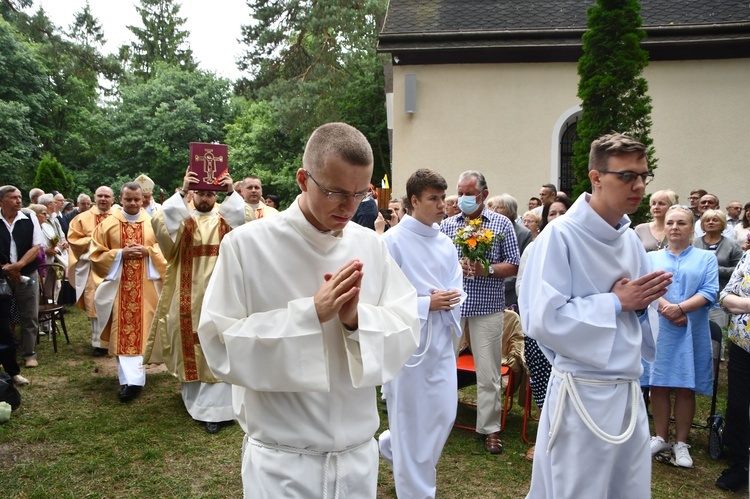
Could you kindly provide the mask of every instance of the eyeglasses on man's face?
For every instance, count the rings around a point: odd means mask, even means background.
[[[369,190],[352,194],[350,193],[339,191],[331,191],[322,187],[306,168],[304,171],[307,177],[309,177],[326,197],[329,201],[337,203],[347,203],[351,197],[355,203],[360,203],[366,196]]]
[[[630,184],[640,177],[644,184],[644,185],[648,185],[654,178],[654,174],[650,172],[644,173],[639,173],[631,171],[619,171],[601,170],[597,170],[603,174],[613,174],[619,176],[621,181],[626,184]]]
[[[696,196],[690,196],[688,199],[691,201],[696,201],[700,199],[700,197]]]

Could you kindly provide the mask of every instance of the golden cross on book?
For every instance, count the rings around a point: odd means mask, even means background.
[[[206,149],[203,156],[195,155],[195,162],[203,162],[204,171],[206,175],[203,179],[203,181],[209,184],[215,184],[216,182],[215,176],[216,170],[216,163],[224,163],[224,156],[214,156],[213,149]]]

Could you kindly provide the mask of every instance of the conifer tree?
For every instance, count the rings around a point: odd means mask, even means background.
[[[189,32],[182,29],[186,19],[179,16],[181,5],[173,0],[140,0],[141,6],[136,8],[141,17],[143,27],[128,26],[129,30],[134,34],[137,40],[129,45],[120,47],[120,58],[129,65],[135,77],[143,81],[150,79],[153,75],[156,64],[160,62],[188,71],[194,71],[197,67],[188,44]]]
[[[40,188],[46,192],[54,190],[60,191],[64,194],[69,194],[72,188],[72,176],[65,173],[62,166],[58,160],[49,153],[45,153],[42,158],[37,169],[36,176],[34,182],[34,186]]]
[[[574,190],[575,196],[590,190],[591,186],[588,176],[588,161],[590,145],[592,141],[607,133],[618,132],[625,133],[641,141],[648,148],[648,163],[651,170],[656,169],[656,159],[651,137],[651,98],[647,95],[648,85],[641,73],[648,63],[648,54],[640,45],[646,34],[641,28],[640,4],[639,0],[597,0],[596,5],[588,9],[587,30],[583,36],[583,55],[578,63],[579,83],[578,95],[582,102],[582,115],[577,127],[578,140],[575,144],[573,161],[577,183]],[[647,212],[648,202],[645,198],[637,213],[630,217],[635,220],[642,219]]]

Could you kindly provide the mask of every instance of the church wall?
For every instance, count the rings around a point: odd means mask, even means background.
[[[564,115],[580,103],[576,95],[578,80],[575,63],[528,64],[488,64],[395,66],[393,110],[394,142],[392,191],[397,195],[403,195],[405,182],[411,172],[421,167],[433,168],[445,176],[452,192],[459,173],[466,169],[477,169],[486,174],[491,195],[509,192],[519,200],[520,210],[544,182],[557,183],[557,174],[551,171],[553,137],[560,135],[554,128]],[[750,123],[750,60],[729,60],[652,62],[645,72],[654,106],[652,135],[659,160],[656,178],[649,188],[649,192],[666,187],[675,189],[684,202],[690,190],[699,186],[719,196],[723,207],[731,199],[750,200],[750,141],[747,130]],[[416,113],[404,114],[404,78],[406,74],[416,74]]]

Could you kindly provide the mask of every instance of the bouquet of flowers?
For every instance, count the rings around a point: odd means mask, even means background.
[[[495,234],[489,229],[482,228],[481,223],[481,217],[476,218],[468,221],[466,226],[458,230],[453,242],[458,245],[463,256],[471,261],[476,261],[481,262],[484,268],[485,274],[488,274],[489,262],[485,255],[490,250],[495,239]]]

